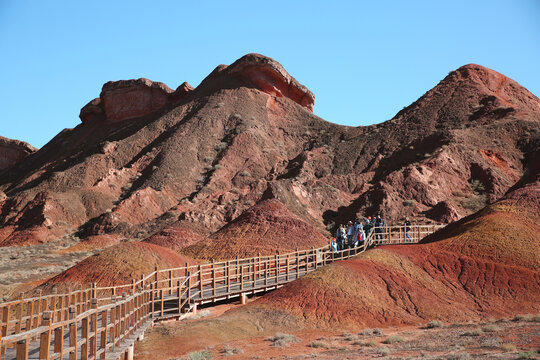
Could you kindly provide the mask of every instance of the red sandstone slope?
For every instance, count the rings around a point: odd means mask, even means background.
[[[139,279],[141,275],[147,275],[154,271],[156,266],[163,269],[184,266],[186,262],[191,265],[196,263],[192,260],[180,255],[169,249],[157,245],[138,242],[129,242],[110,247],[95,255],[87,258],[76,265],[55,276],[44,283],[41,288],[50,289],[54,286],[62,288],[81,284],[86,287],[89,283],[95,282],[100,286],[106,286],[130,284],[132,279]]]
[[[351,325],[371,326],[421,323],[431,319],[454,321],[506,316],[522,313],[539,313],[540,306],[540,173],[536,173],[528,183],[482,211],[434,235],[423,244],[395,246],[384,246],[367,252],[349,261],[342,261],[326,267],[265,296],[251,305],[254,309],[280,309],[318,326]],[[528,202],[518,201],[524,188],[529,195]]]
[[[158,245],[178,251],[190,245],[200,242],[204,239],[199,232],[181,225],[174,224],[167,227],[161,231],[144,240],[143,242]]]
[[[467,65],[453,72],[416,102],[385,123],[366,127],[344,127],[327,122],[311,113],[315,96],[285,71],[278,62],[260,55],[250,53],[229,66],[219,65],[195,90],[185,82],[174,91],[163,84],[144,79],[110,82],[104,85],[100,95],[81,110],[82,123],[73,129],[64,130],[37,152],[0,175],[0,188],[7,196],[0,203],[0,244],[4,246],[49,241],[67,233],[84,239],[106,234],[119,238],[147,238],[171,226],[198,229],[204,238],[229,223],[261,200],[277,199],[290,211],[326,235],[334,224],[361,215],[381,212],[391,222],[405,215],[418,215],[441,221],[454,220],[478,210],[487,202],[496,200],[524,174],[532,143],[540,137],[540,101],[521,86],[500,74],[476,65]]]
[[[297,249],[303,249],[322,246],[327,243],[327,239],[320,234],[315,228],[302,220],[292,213],[278,200],[272,199],[263,201],[251,208],[207,239],[185,248],[181,252],[187,256],[194,258],[207,259],[232,259],[238,256],[242,258],[257,256],[258,254],[265,255],[272,255],[279,251],[293,251]]]

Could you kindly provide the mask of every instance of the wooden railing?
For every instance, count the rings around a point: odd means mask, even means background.
[[[223,261],[169,269],[159,269],[128,284],[116,286],[100,287],[93,283],[86,289],[76,289],[63,294],[52,293],[28,298],[21,296],[16,300],[0,304],[0,359],[8,358],[25,359],[33,358],[46,359],[117,359],[125,353],[132,354],[134,342],[153,321],[174,317],[181,318],[196,311],[197,305],[240,296],[244,302],[246,295],[275,289],[312,271],[331,262],[349,258],[377,244],[398,244],[416,242],[439,229],[443,225],[414,225],[409,228],[402,226],[389,226],[371,229],[364,243],[359,246],[332,252],[329,246],[300,250],[289,253]]]

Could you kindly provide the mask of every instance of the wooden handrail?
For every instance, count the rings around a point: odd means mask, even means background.
[[[26,298],[21,295],[18,299],[0,304],[0,359],[4,359],[9,348],[13,348],[18,359],[28,359],[29,346],[32,341],[39,341],[40,357],[54,359],[61,358],[70,352],[70,358],[94,359],[101,358],[119,348],[129,335],[142,328],[145,322],[171,316],[179,316],[188,304],[207,302],[248,292],[263,291],[280,286],[331,262],[348,258],[365,251],[375,244],[396,244],[420,241],[423,236],[439,230],[443,225],[412,225],[407,232],[405,226],[388,226],[372,229],[366,236],[365,242],[360,246],[332,252],[329,245],[281,254],[223,261],[166,269],[158,269],[128,284],[102,287],[92,284],[86,289],[78,289],[62,294],[54,293]],[[69,332],[69,344],[63,344],[64,331]],[[122,298],[117,297],[122,292]]]

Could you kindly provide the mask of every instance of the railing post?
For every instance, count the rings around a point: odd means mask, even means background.
[[[49,360],[50,356],[51,327],[52,323],[51,318],[51,312],[45,311],[42,316],[42,326],[48,327],[48,329],[40,334],[40,338],[39,359],[42,360]]]
[[[91,315],[91,323],[90,330],[93,335],[91,338],[90,349],[90,356],[94,356],[96,354],[97,350],[97,331],[98,313],[97,308],[98,310],[98,299],[96,298],[91,298],[91,310],[92,308],[93,312]]]
[[[110,330],[110,338],[112,342],[112,351],[114,351],[116,342],[115,340],[117,336],[117,315],[116,296],[112,294],[111,298],[111,302],[113,306],[111,307],[110,312],[111,329]]]
[[[155,304],[155,295],[154,284],[150,284],[150,301],[151,305],[150,312],[151,316],[149,317],[154,318]]]
[[[240,267],[240,290],[242,291],[244,287],[243,286],[244,272],[244,268],[242,264]]]
[[[4,337],[8,335],[9,331],[9,321],[11,314],[11,305],[7,304],[3,309],[3,325],[1,330],[2,332],[2,336]]]
[[[182,313],[181,312],[181,283],[179,279],[177,282],[177,288],[178,306],[178,314]]]
[[[204,290],[203,287],[203,267],[202,265],[199,265],[199,291],[200,291],[199,295],[201,300],[202,300],[204,294],[203,291]]]
[[[252,258],[250,261],[252,264],[251,269],[252,267],[252,284],[253,290],[256,286],[256,258]]]
[[[168,284],[169,289],[168,291],[169,295],[172,295],[173,281],[173,272],[174,271],[170,270],[168,272],[168,279],[169,277]]]
[[[239,257],[237,254],[236,258],[235,267],[235,278],[238,283],[239,281]]]
[[[58,354],[59,358],[59,359],[63,359],[64,337],[64,326],[59,326],[54,329],[54,353]]]
[[[231,278],[230,265],[230,261],[227,261],[226,264],[226,277],[227,293],[230,293],[231,289],[231,281],[230,276]]]
[[[260,277],[260,264],[261,254],[259,251],[257,256],[256,263],[256,267],[255,276],[256,278]]]
[[[27,360],[28,358],[29,344],[29,339],[24,339],[17,342],[16,351],[16,360]]]
[[[212,285],[212,293],[215,297],[216,293],[216,277],[215,264],[215,260],[213,259],[211,259],[211,267]]]
[[[289,254],[287,254],[286,263],[286,280],[288,283],[289,279],[290,263]]]
[[[264,282],[265,288],[268,284],[269,272],[269,269],[268,271],[270,259],[269,257],[265,257],[266,259],[264,263]],[[266,288],[265,289],[266,291]]]
[[[127,293],[123,291],[120,307],[120,336],[122,336],[125,334],[126,326],[126,305]]]
[[[191,273],[189,270],[187,273],[187,297],[186,301],[188,304],[191,298],[191,280],[192,278]]]
[[[76,294],[76,313],[79,314],[82,312],[82,285],[79,285],[79,289],[77,293]]]
[[[159,281],[158,273],[159,275],[159,269],[157,265],[155,267],[154,284],[155,282],[155,290],[158,290],[159,288],[159,284],[158,279]]]
[[[20,291],[18,300],[19,300],[17,313],[17,317],[18,317],[15,329],[15,333],[17,334],[21,332],[22,328],[23,308],[23,301],[24,303],[23,293],[21,292]],[[26,344],[27,346],[29,345],[27,344]]]
[[[69,323],[69,344],[70,348],[73,348],[69,355],[69,359],[72,360],[76,360],[78,351],[77,348],[77,322],[75,318],[76,314],[76,308],[74,305],[70,305],[69,310],[68,309],[69,313],[68,319]]]
[[[96,289],[96,284],[97,283],[93,282],[91,284],[91,298],[97,298]]]
[[[300,257],[299,248],[297,247],[295,252],[296,264],[296,276],[297,280],[299,278],[300,264]]]
[[[164,315],[164,292],[162,288],[159,292],[160,296],[160,316],[163,317]]]
[[[109,333],[108,328],[108,319],[109,315],[107,310],[105,310],[101,312],[101,327],[103,328],[100,337],[100,346],[103,351],[101,355],[101,359],[105,360],[106,356],[107,338],[107,334]],[[112,314],[111,316],[111,321],[112,319]],[[96,338],[96,342],[97,344],[97,340]]]
[[[89,323],[88,316],[86,316],[82,319],[81,332],[81,336],[84,341],[81,346],[81,358],[82,360],[86,360],[88,359],[89,337]]]
[[[277,284],[279,281],[279,261],[280,263],[279,256],[279,250],[275,256],[275,283]]]

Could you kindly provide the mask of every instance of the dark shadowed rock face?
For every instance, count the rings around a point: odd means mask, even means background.
[[[249,54],[228,66],[219,66],[194,90],[186,82],[173,91],[164,85],[143,79],[106,83],[100,96],[81,110],[82,125],[64,130],[37,152],[0,175],[0,231],[0,245],[21,244],[52,240],[62,235],[76,233],[82,239],[108,235],[115,237],[144,239],[156,234],[153,240],[166,244],[167,236],[174,238],[170,246],[176,249],[188,244],[191,231],[199,232],[201,239],[219,239],[224,243],[235,236],[224,227],[255,206],[273,198],[284,209],[325,236],[331,235],[335,224],[362,216],[383,215],[388,222],[397,222],[405,216],[418,220],[452,221],[467,215],[500,198],[528,172],[539,146],[540,130],[540,101],[520,85],[496,72],[477,65],[467,65],[452,72],[417,101],[385,123],[363,127],[346,127],[327,122],[310,112],[314,97],[275,61],[260,55]],[[243,236],[259,240],[260,217],[252,216],[255,225],[241,227]],[[282,235],[273,235],[266,245],[274,251],[273,242]],[[320,237],[312,236],[308,239],[314,245],[319,244]]]
[[[31,154],[38,150],[25,142],[10,139],[0,136],[0,171],[1,171],[12,166],[23,159],[30,154]]]
[[[105,115],[101,99],[99,98],[95,98],[82,108],[80,112],[79,116],[82,122],[83,123],[87,123],[94,120],[103,119]]]
[[[187,97],[194,89],[189,83],[185,82],[178,86],[178,87],[171,96],[171,97],[174,101],[178,101],[183,99]]]

